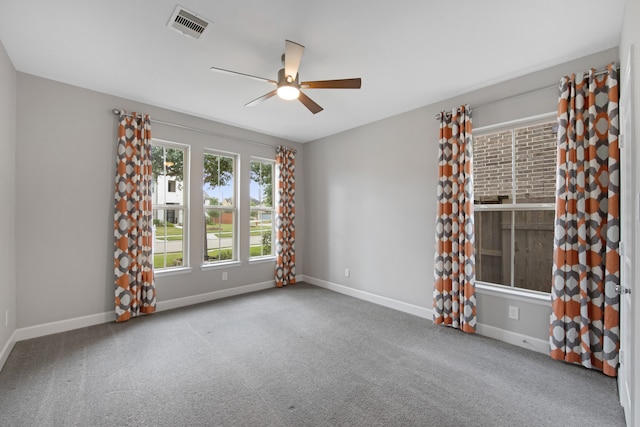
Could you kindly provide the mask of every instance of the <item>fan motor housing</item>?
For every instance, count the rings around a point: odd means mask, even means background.
[[[278,81],[277,85],[278,87],[283,86],[294,86],[299,88],[300,87],[299,80],[299,75],[298,73],[292,81],[288,80],[286,75],[285,74],[285,69],[283,68],[278,71]]]

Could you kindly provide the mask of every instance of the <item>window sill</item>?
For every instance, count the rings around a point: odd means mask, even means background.
[[[230,261],[226,262],[223,262],[204,264],[201,265],[201,270],[203,271],[210,270],[214,270],[224,268],[230,268],[239,267],[243,264],[242,263],[241,261]]]
[[[476,289],[482,294],[521,301],[538,305],[550,307],[550,300],[551,298],[549,293],[521,289],[515,288],[483,282],[476,282]]]
[[[275,256],[265,256],[263,257],[259,257],[251,258],[249,259],[249,263],[250,265],[255,264],[270,263],[275,262],[276,258]]]
[[[190,267],[178,267],[180,268],[175,268],[158,270],[154,270],[154,276],[157,277],[168,276],[184,274],[188,274],[192,272],[192,268]]]

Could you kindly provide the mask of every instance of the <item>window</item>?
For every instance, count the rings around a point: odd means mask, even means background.
[[[205,231],[205,242],[204,263],[214,263],[237,260],[236,241],[237,214],[235,178],[236,160],[235,155],[221,153],[209,152],[204,154],[204,179],[203,188]]]
[[[491,133],[486,133],[474,136],[474,177],[476,248],[476,277],[478,281],[550,293],[553,256],[553,250],[556,168],[556,121],[540,122]]]
[[[185,255],[186,241],[186,221],[188,217],[186,201],[186,184],[188,157],[188,148],[182,145],[154,140],[152,144],[153,177],[152,188],[153,220],[154,230],[153,259],[154,269],[167,269],[186,266],[188,265]]]
[[[273,181],[274,161],[260,160],[255,159],[251,161],[250,182],[250,257],[253,258],[269,256],[273,256],[273,239],[274,207],[273,203],[274,197]]]

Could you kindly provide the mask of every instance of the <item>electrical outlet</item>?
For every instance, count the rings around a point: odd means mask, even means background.
[[[515,306],[509,306],[509,311],[508,316],[510,319],[519,320],[519,307]]]
[[[346,278],[350,277],[350,270],[349,268],[345,268],[344,273],[345,277],[348,277]]]
[[[223,272],[222,275],[222,280],[225,281],[228,279],[228,274],[227,272]]]

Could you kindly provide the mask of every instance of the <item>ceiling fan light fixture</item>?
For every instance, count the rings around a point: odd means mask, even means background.
[[[211,71],[215,71],[240,75],[272,84],[276,86],[275,89],[245,104],[245,106],[250,107],[256,106],[266,100],[278,95],[279,98],[286,100],[293,100],[297,99],[313,114],[317,114],[324,109],[299,89],[361,89],[361,79],[357,78],[333,80],[311,81],[307,81],[300,83],[298,71],[304,50],[304,46],[289,40],[285,40],[285,52],[282,56],[282,60],[284,67],[278,71],[278,81],[247,74],[215,67],[211,67]]]
[[[288,100],[294,100],[298,98],[300,93],[299,88],[294,85],[283,84],[278,86],[277,90],[277,94],[281,99]]]

